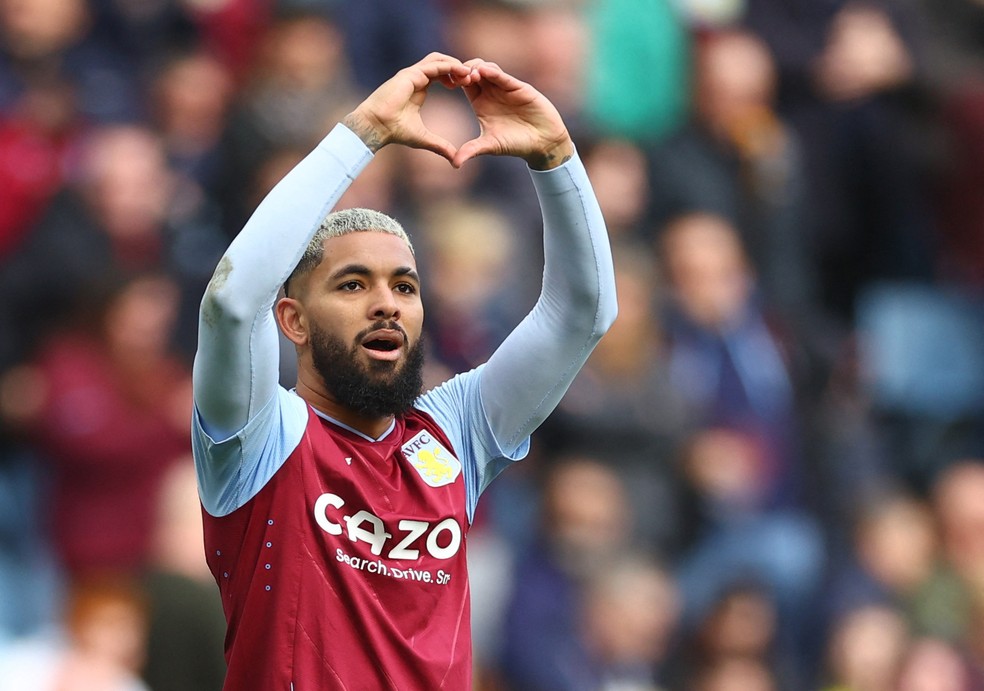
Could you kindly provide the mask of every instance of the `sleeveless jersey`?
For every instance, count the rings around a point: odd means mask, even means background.
[[[224,689],[238,691],[427,690],[471,688],[471,647],[469,590],[466,570],[465,535],[468,526],[464,478],[450,442],[431,417],[418,409],[395,421],[395,428],[382,441],[370,441],[319,417],[309,407],[307,426],[298,446],[258,494],[228,516],[216,517],[203,510],[207,561],[220,590],[228,625],[226,652],[228,672]]]

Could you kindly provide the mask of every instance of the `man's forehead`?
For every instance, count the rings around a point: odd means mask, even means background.
[[[327,238],[324,243],[323,264],[334,265],[356,263],[374,268],[380,268],[390,265],[416,267],[414,255],[406,241],[397,235],[383,231],[368,230],[354,232]]]

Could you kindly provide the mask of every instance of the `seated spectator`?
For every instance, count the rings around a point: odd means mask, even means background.
[[[679,594],[675,582],[669,572],[657,563],[640,555],[622,554],[607,562],[605,566],[589,580],[579,602],[583,612],[582,632],[597,688],[603,691],[630,689],[637,691],[658,691],[665,688],[660,681],[666,663],[671,641],[676,632],[680,610]]]
[[[136,124],[95,128],[87,137],[79,154],[77,173],[51,203],[41,221],[17,253],[8,259],[0,279],[0,304],[4,305],[0,335],[16,339],[10,349],[22,358],[50,331],[50,327],[78,318],[85,304],[109,277],[155,271],[166,273],[177,283],[179,303],[172,341],[189,360],[197,342],[197,314],[202,292],[226,244],[219,227],[199,195],[184,196],[173,170],[169,169],[162,141],[151,129]]]
[[[691,35],[680,10],[680,3],[663,0],[652,2],[641,0],[610,0],[606,2],[589,4],[586,11],[592,46],[584,80],[586,120],[592,129],[605,136],[621,137],[642,144],[658,142],[682,122],[687,112],[691,70]]]
[[[935,573],[942,565],[934,515],[928,505],[920,499],[901,492],[895,492],[871,499],[862,507],[854,529],[849,559],[830,563],[831,579],[826,589],[828,615],[835,623],[846,613],[867,605],[881,603],[896,608],[907,624],[918,627],[920,614],[916,605],[925,595]]]
[[[71,85],[63,76],[52,76],[29,83],[9,108],[0,109],[0,264],[17,251],[33,230],[52,198],[65,182],[65,176],[82,134],[84,126]]]
[[[151,691],[139,679],[138,674],[144,660],[147,622],[147,603],[141,590],[130,579],[106,575],[77,581],[71,589],[65,608],[63,630],[46,637],[21,641],[0,653],[0,678],[6,691]]]
[[[515,691],[566,691],[598,689],[598,682],[585,639],[581,634],[582,599],[586,583],[597,573],[605,571],[614,558],[630,545],[631,521],[621,480],[607,467],[592,458],[566,457],[552,462],[543,485],[541,511],[536,539],[518,559],[514,569],[511,594],[506,605],[499,670],[505,684]]]
[[[561,112],[568,127],[580,141],[582,132],[587,133],[589,126],[586,122],[585,109],[591,97],[587,88],[587,72],[591,58],[593,29],[590,14],[582,4],[574,2],[518,3],[525,11],[525,22],[530,53],[528,80],[536,85]]]
[[[961,644],[979,660],[984,660],[984,601],[981,594],[981,575],[984,570],[984,463],[978,459],[961,459],[954,462],[940,474],[931,491],[930,500],[939,528],[943,559],[913,604],[917,632],[921,634]]]
[[[624,485],[633,513],[635,539],[668,559],[680,549],[687,528],[681,501],[680,476],[674,461],[700,410],[688,402],[686,393],[675,388],[669,376],[666,339],[658,315],[665,289],[654,269],[654,258],[648,246],[624,244],[613,247],[620,314],[567,392],[558,408],[537,434],[553,448],[576,449],[590,453],[617,473]]]
[[[148,100],[151,105],[151,118],[162,139],[170,165],[186,182],[197,186],[200,194],[210,193],[217,187],[220,168],[219,147],[232,101],[235,95],[232,75],[218,59],[203,51],[189,51],[172,58],[153,73]]]
[[[777,70],[767,46],[756,35],[736,27],[712,31],[695,42],[694,88],[690,118],[672,131],[652,152],[652,212],[659,223],[681,214],[699,212],[719,215],[734,226],[748,252],[750,266],[756,275],[761,298],[770,309],[779,309],[786,320],[796,320],[807,328],[820,318],[817,266],[812,249],[815,240],[805,196],[805,171],[797,135],[776,109]]]
[[[944,639],[929,637],[922,637],[915,640],[906,652],[896,684],[893,688],[897,691],[922,691],[929,688],[935,691],[976,691],[984,687],[984,678],[978,665],[971,661],[959,645]]]
[[[156,496],[170,464],[190,450],[188,424],[191,414],[190,370],[168,350],[179,295],[173,282],[159,276],[146,276],[118,284],[88,323],[52,336],[27,366],[7,375],[5,400],[4,418],[16,423],[46,464],[50,487],[43,498],[47,505],[54,546],[61,564],[73,578],[108,569],[133,573],[148,562]]]
[[[741,21],[768,45],[776,65],[778,80],[777,111],[796,133],[801,145],[806,177],[804,185],[810,216],[800,218],[816,233],[812,248],[819,270],[821,304],[844,323],[850,323],[858,291],[875,280],[927,280],[932,277],[937,245],[927,186],[935,141],[928,116],[920,29],[910,3],[887,0],[829,0],[818,5],[814,0],[746,0],[747,9]]]
[[[827,640],[822,678],[824,691],[897,691],[896,682],[902,661],[910,642],[910,629],[903,614],[890,604],[861,604],[843,612],[834,624]]]
[[[762,447],[755,439],[735,430],[716,428],[697,433],[682,458],[695,513],[693,537],[678,562],[677,573],[684,599],[684,622],[687,630],[696,630],[724,595],[741,583],[754,583],[775,612],[775,634],[767,658],[769,667],[793,688],[801,688],[811,670],[818,602],[824,567],[825,547],[820,527],[810,513],[795,508],[770,506],[767,500],[770,468]]]
[[[339,119],[347,110],[358,91],[353,82],[345,46],[346,38],[337,22],[317,10],[287,9],[268,24],[257,42],[256,57],[232,106],[220,150],[223,165],[217,177],[220,187],[215,193],[223,207],[226,232],[231,237],[237,233],[254,209],[250,205],[251,192],[248,188],[258,169],[273,153],[289,147],[307,151],[322,138],[327,122]]]
[[[38,79],[57,74],[62,76],[72,87],[78,110],[87,121],[103,124],[131,121],[139,117],[142,106],[135,67],[122,57],[116,46],[99,34],[100,25],[94,22],[93,4],[84,0],[6,0],[0,4],[0,111],[6,110]]]
[[[714,667],[729,659],[744,659],[757,662],[774,678],[780,678],[776,656],[777,648],[778,616],[774,599],[767,588],[752,581],[737,581],[722,588],[714,601],[700,618],[681,632],[672,663],[672,688],[689,689],[699,684],[706,670]],[[793,679],[783,678],[788,684]]]
[[[670,293],[665,320],[671,385],[690,403],[703,424],[736,428],[758,439],[765,464],[760,491],[762,506],[800,505],[804,502],[805,450],[803,446],[804,422],[800,412],[810,393],[803,363],[805,345],[761,303],[756,277],[734,225],[721,217],[704,213],[689,213],[674,218],[662,229],[658,242]]]
[[[654,193],[650,177],[649,164],[645,151],[639,146],[627,140],[603,137],[584,147],[581,153],[606,223],[609,234],[615,244],[627,244],[646,240],[649,228],[651,199]]]
[[[226,624],[214,579],[208,569],[202,547],[204,537],[195,470],[191,456],[186,456],[171,465],[162,481],[157,502],[149,564],[140,579],[149,605],[146,663],[141,676],[153,691],[216,691],[222,687],[225,675],[224,644]]]
[[[429,277],[424,289],[430,303],[426,333],[433,360],[428,367],[444,369],[444,374],[431,374],[432,383],[443,381],[451,372],[466,371],[486,360],[533,303],[535,297],[516,266],[522,256],[514,229],[510,227],[506,216],[490,206],[463,199],[436,202],[424,209],[416,239],[420,246],[421,260]]]

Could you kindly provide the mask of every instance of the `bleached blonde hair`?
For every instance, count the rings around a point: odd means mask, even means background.
[[[398,221],[386,214],[375,210],[363,208],[350,208],[332,212],[327,215],[312,238],[298,263],[284,284],[284,293],[288,294],[290,284],[319,265],[323,259],[325,242],[329,239],[357,232],[384,232],[398,237],[405,242],[413,254],[414,248],[408,234]]]

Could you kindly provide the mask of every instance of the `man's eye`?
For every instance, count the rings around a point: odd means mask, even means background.
[[[349,281],[340,285],[340,289],[344,291],[352,291],[357,290],[362,286],[356,281]]]
[[[396,286],[396,290],[399,292],[410,295],[415,294],[417,291],[415,286],[411,284],[407,283],[402,283]]]

